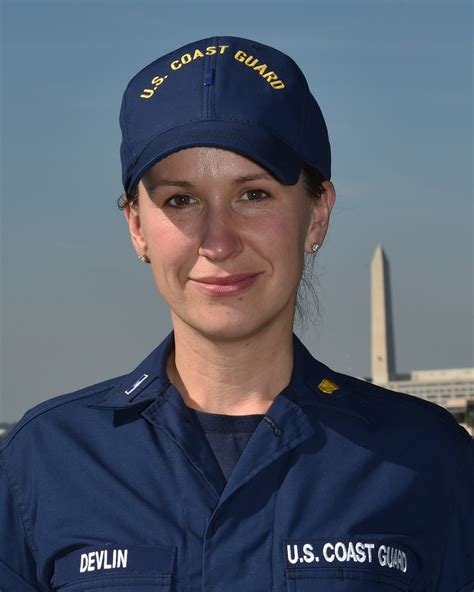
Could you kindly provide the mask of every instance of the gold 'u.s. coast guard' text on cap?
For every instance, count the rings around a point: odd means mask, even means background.
[[[248,54],[242,50],[237,50],[233,56],[236,61],[250,68],[260,75],[264,81],[270,85],[273,89],[278,90],[284,89],[285,85],[276,72],[272,70],[266,63],[262,63],[258,57]],[[169,66],[171,72],[178,71],[184,66],[198,59],[202,59],[210,55],[224,55],[229,45],[220,45],[218,46],[209,46],[202,50],[197,48],[189,51],[171,62]],[[146,88],[141,91],[140,98],[145,99],[150,99],[164,82],[169,78],[169,74],[160,75],[154,76],[151,80],[151,88]]]

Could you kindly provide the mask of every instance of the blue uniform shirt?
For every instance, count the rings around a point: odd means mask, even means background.
[[[290,384],[278,395],[250,437],[227,481],[197,420],[166,376],[166,360],[174,344],[172,334],[131,373],[45,402],[28,411],[3,442],[0,458],[0,589],[4,592],[42,591],[173,592],[472,592],[474,585],[474,442],[445,409],[417,398],[393,392],[336,372],[314,359],[294,336],[295,363]]]
[[[257,414],[237,416],[209,413],[193,409],[192,411],[200,423],[222,471],[227,481],[232,472],[246,445],[251,435],[264,415],[262,414]]]

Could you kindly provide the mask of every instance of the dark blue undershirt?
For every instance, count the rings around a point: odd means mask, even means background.
[[[219,465],[226,479],[228,479],[253,432],[265,414],[259,414],[238,416],[208,413],[191,408],[189,408],[191,412],[195,414],[215,455]]]

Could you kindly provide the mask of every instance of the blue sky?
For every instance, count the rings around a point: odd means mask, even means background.
[[[381,241],[391,264],[398,371],[473,365],[472,4],[469,0],[423,1],[343,0],[301,2],[268,0],[203,2],[119,1],[2,1],[2,29],[1,344],[0,421],[15,421],[35,403],[132,370],[170,330],[169,315],[157,292],[148,267],[136,261],[116,199],[121,191],[118,118],[121,96],[129,78],[153,59],[189,42],[213,35],[238,35],[269,44],[291,55],[303,70],[325,116],[330,134],[337,201],[329,233],[315,268],[321,315],[301,336],[316,357],[340,371],[360,376],[370,374],[369,263],[377,242]]]

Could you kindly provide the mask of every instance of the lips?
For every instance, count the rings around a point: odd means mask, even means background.
[[[261,272],[255,273],[236,274],[225,276],[209,276],[195,279],[191,278],[202,291],[211,296],[230,296],[242,292],[254,284]]]
[[[251,273],[247,274],[236,274],[227,276],[219,277],[210,277],[212,276],[202,278],[194,279],[194,281],[201,283],[207,284],[218,285],[226,285],[235,284],[257,275],[259,273]]]

